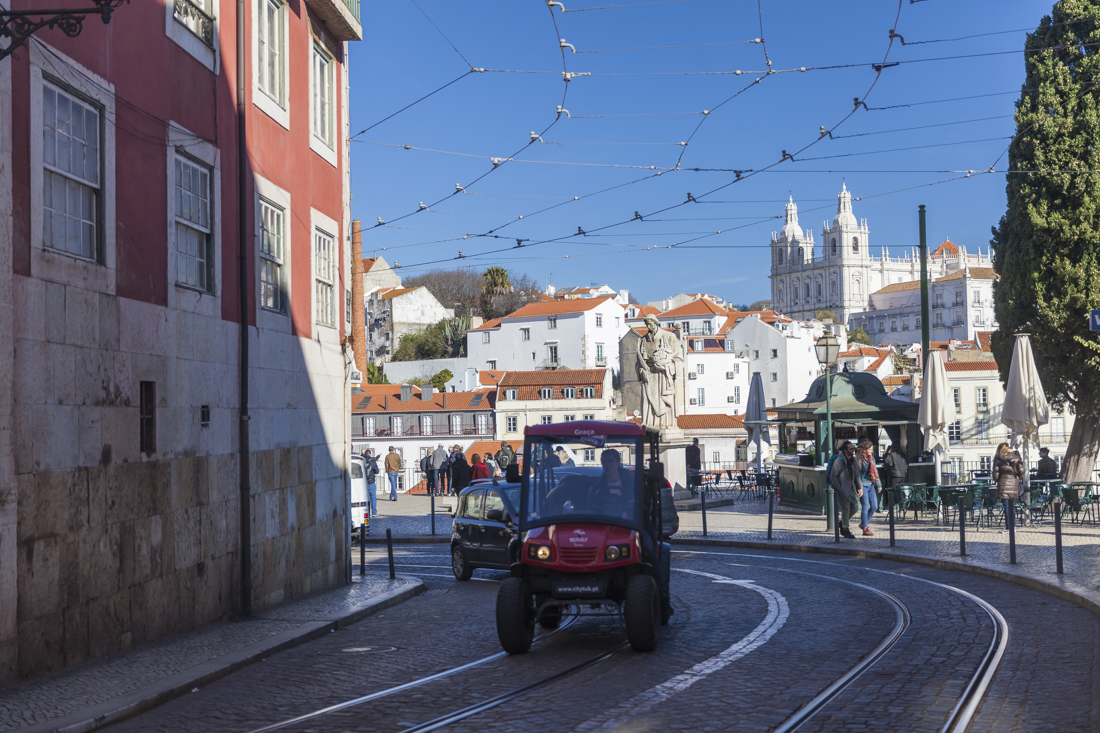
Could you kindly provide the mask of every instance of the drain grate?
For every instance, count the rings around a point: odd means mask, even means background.
[[[430,589],[425,591],[422,595],[427,596],[441,596],[448,593],[450,589]]]

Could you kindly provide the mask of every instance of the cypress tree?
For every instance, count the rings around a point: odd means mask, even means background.
[[[1100,60],[1100,2],[1096,0],[1060,0],[1025,42],[1026,79],[1015,112],[1017,131],[1008,151],[1007,211],[993,231],[994,266],[1000,277],[993,290],[999,330],[991,338],[1003,381],[1007,382],[1015,332],[1029,332],[1040,374],[1049,399],[1056,408],[1066,404],[1076,417],[1069,443],[1063,475],[1068,480],[1090,480],[1100,443],[1100,382],[1089,362],[1094,353],[1080,341],[1097,341],[1088,331],[1088,310],[1100,307]]]

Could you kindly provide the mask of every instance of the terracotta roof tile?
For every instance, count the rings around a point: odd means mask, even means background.
[[[873,347],[862,345],[858,345],[845,352],[840,353],[838,357],[857,357],[862,356],[879,357],[889,353],[890,349],[880,349]]]
[[[487,386],[496,386],[507,371],[499,370],[480,370],[478,374],[479,380],[479,384]]]
[[[885,353],[880,356],[875,362],[871,363],[868,367],[863,370],[866,372],[873,372],[880,368],[885,361],[889,357],[889,353]]]
[[[525,305],[511,314],[503,317],[503,319],[514,319],[518,318],[581,313],[591,310],[611,299],[611,296],[592,298],[582,298],[549,302],[533,302]]]
[[[760,320],[766,323],[785,322],[790,322],[792,319],[773,310],[769,311],[751,311],[743,312],[735,310],[730,310],[726,312],[734,319],[734,324],[738,323],[753,314],[759,314]]]
[[[379,291],[378,297],[381,299],[390,299],[409,293],[419,288],[415,287],[412,287],[410,288],[395,288]]]
[[[992,331],[981,331],[976,333],[976,339],[981,350],[987,352],[991,351],[991,341]]]
[[[987,371],[998,372],[998,366],[995,360],[990,359],[988,360],[966,361],[951,361],[944,364],[946,371]]]
[[[659,315],[661,311],[657,308],[652,306],[646,306],[637,305],[633,306],[638,314],[634,317],[627,320],[639,320],[644,319],[646,315]]]
[[[540,400],[540,388],[551,387],[552,399],[565,399],[562,392],[565,387],[579,388],[589,386],[595,388],[594,399],[602,399],[606,369],[585,370],[508,371],[499,384],[499,389],[517,388],[517,400]],[[578,394],[574,399],[584,399]]]
[[[676,418],[679,429],[710,429],[727,428],[740,429],[744,427],[744,415],[708,414],[697,414],[693,415],[681,415]]]
[[[929,255],[932,258],[940,257],[940,258],[959,255],[961,251],[959,247],[948,239],[935,248]]]
[[[660,318],[672,318],[694,316],[719,315],[724,315],[728,312],[721,308],[708,299],[701,298],[679,307],[660,314]]]
[[[377,261],[377,258],[365,258],[362,260],[364,269],[364,273],[369,272],[370,270]]]
[[[873,292],[872,295],[882,294],[896,292],[901,292],[920,288],[920,282],[919,280],[897,283],[893,283]]]
[[[939,282],[963,279],[964,275],[968,272],[970,278],[975,279],[995,280],[999,277],[994,268],[986,267],[971,267],[964,270],[959,270],[949,275],[936,279],[935,282]]]
[[[469,329],[470,331],[474,331],[496,329],[500,328],[501,324],[501,319],[492,319],[475,328]]]
[[[414,386],[411,400],[403,402],[400,398],[400,385],[367,385],[368,387],[377,388],[363,394],[353,409],[353,413],[394,413],[451,411],[481,411],[495,409],[496,393],[492,388],[475,390],[470,392],[435,392],[430,401],[423,400],[421,390]]]

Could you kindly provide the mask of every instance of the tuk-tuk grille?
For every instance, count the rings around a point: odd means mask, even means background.
[[[594,548],[561,548],[560,552],[562,560],[567,563],[574,564],[588,564],[594,562],[598,551]]]

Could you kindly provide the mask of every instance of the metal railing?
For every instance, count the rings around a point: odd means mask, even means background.
[[[214,48],[214,18],[208,14],[205,10],[192,0],[174,0],[173,13],[174,18],[203,41],[207,46]]]
[[[492,436],[495,431],[495,426],[491,424],[481,428],[474,426],[465,426],[458,430],[446,426],[433,427],[427,431],[423,431],[419,425],[404,427],[395,432],[392,428],[379,428],[370,434],[363,427],[352,427],[352,439],[402,437],[459,436]]]
[[[343,3],[354,16],[357,21],[360,21],[360,0],[342,0]]]

